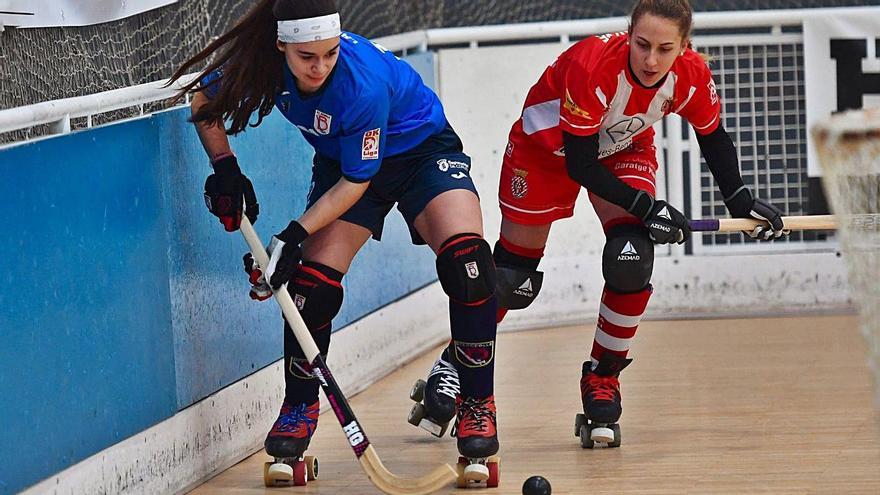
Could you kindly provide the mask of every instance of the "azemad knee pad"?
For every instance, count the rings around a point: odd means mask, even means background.
[[[475,304],[486,300],[494,294],[496,282],[496,273],[490,245],[478,234],[466,233],[455,235],[447,240],[442,244],[436,260],[436,266],[439,280],[444,291],[449,297],[458,302],[466,304]]]
[[[603,251],[602,268],[604,278],[608,287],[619,293],[630,293],[639,292],[649,285],[652,274],[654,257],[654,244],[650,239],[646,228],[639,225],[626,224],[613,227],[607,232],[606,244]]]
[[[320,263],[304,262],[294,275],[292,282],[288,287],[292,298],[309,330],[314,331],[319,329],[330,323],[339,311],[343,300],[343,289],[341,282],[343,274],[334,269]]]

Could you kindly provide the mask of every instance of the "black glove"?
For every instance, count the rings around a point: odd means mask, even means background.
[[[665,201],[661,200],[655,200],[647,193],[640,190],[633,204],[628,211],[642,220],[644,224],[648,229],[651,240],[658,244],[665,244],[674,242],[680,244],[688,240],[691,232],[687,218],[679,211]]]
[[[273,237],[267,249],[270,256],[269,264],[264,273],[269,280],[269,284],[273,290],[277,290],[283,285],[289,281],[298,268],[302,255],[301,243],[310,235],[295,219],[281,232]]]
[[[254,224],[260,211],[251,181],[242,173],[234,155],[229,155],[213,163],[214,173],[209,176],[205,183],[205,202],[210,212],[219,218],[227,232],[233,232],[240,227],[242,213],[245,208],[248,219]],[[243,209],[243,197],[246,207]]]
[[[789,234],[790,230],[784,229],[783,212],[771,204],[759,198],[754,198],[747,186],[743,186],[730,197],[725,200],[725,205],[733,218],[753,218],[768,222],[770,226],[760,225],[751,231],[742,231],[753,239],[762,240],[769,240],[776,239]]]

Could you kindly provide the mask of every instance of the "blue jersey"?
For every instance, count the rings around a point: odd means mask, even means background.
[[[360,182],[370,180],[378,171],[383,158],[398,155],[414,148],[430,136],[439,133],[445,128],[446,120],[441,103],[435,93],[423,83],[417,72],[389,51],[358,35],[345,32],[340,36],[340,50],[337,63],[329,79],[319,92],[302,96],[296,88],[294,77],[288,67],[284,64],[284,87],[276,96],[276,106],[288,120],[299,128],[305,138],[318,153],[341,163],[342,173],[349,181]],[[213,72],[203,80],[203,85],[219,76]]]

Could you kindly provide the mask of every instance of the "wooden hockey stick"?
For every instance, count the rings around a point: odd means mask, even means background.
[[[710,232],[725,232],[750,231],[760,225],[769,226],[767,222],[755,219],[732,218],[734,219],[702,219],[689,221],[691,231]],[[786,229],[795,230],[836,230],[838,226],[838,218],[834,215],[815,215],[811,216],[796,216],[782,217]]]
[[[321,382],[321,386],[363,469],[372,483],[381,491],[389,495],[425,495],[444,488],[457,478],[456,471],[448,464],[443,464],[422,478],[408,479],[397,477],[386,469],[372,446],[330,371],[320,355],[319,350],[305,324],[287,290],[274,291],[274,298],[280,307],[314,372]],[[269,257],[249,220],[243,216],[240,229],[257,264],[261,267],[268,266]]]

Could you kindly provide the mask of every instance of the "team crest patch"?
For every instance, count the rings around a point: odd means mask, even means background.
[[[364,133],[362,144],[362,160],[371,160],[378,159],[380,150],[380,135],[381,129],[377,128]]]
[[[328,135],[330,131],[332,116],[321,111],[316,109],[314,118],[314,122],[313,126],[316,132],[320,135]]]
[[[518,199],[524,198],[528,192],[528,184],[526,178],[529,172],[519,169],[514,169],[514,175],[511,179],[511,192],[513,196]]]
[[[472,261],[465,264],[465,268],[467,273],[467,276],[471,279],[477,279],[479,276],[479,271],[478,266],[476,261]]]
[[[478,343],[454,341],[455,354],[458,362],[469,368],[477,368],[486,366],[491,363],[494,357],[494,342],[482,342]]]
[[[304,380],[315,378],[315,374],[312,365],[304,358],[297,358],[295,357],[290,359],[289,368],[290,373],[297,378]]]

